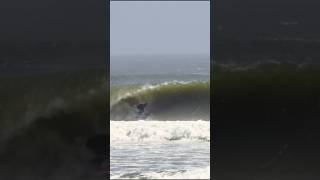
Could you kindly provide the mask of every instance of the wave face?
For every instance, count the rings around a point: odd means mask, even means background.
[[[143,86],[135,85],[119,86],[111,88],[111,99],[110,116],[111,120],[136,120],[140,118],[135,116],[137,116],[137,110],[135,107],[137,104],[147,102],[148,104],[145,110],[149,114],[148,119],[167,120],[191,120],[198,119],[209,120],[210,108],[210,86],[209,82],[198,82],[192,81],[192,82],[170,81],[172,82],[167,82],[157,85],[141,85]]]
[[[182,141],[199,141],[210,142],[210,122],[198,120],[198,121],[142,121],[110,121],[110,128],[111,130],[110,135],[110,139],[111,143],[126,143],[149,142],[155,143],[159,142]]]
[[[100,179],[94,175],[97,168],[93,161],[97,156],[91,149],[86,146],[86,141],[90,138],[105,131],[107,118],[108,94],[109,89],[105,72],[98,70],[80,70],[82,71],[59,72],[43,74],[30,74],[23,76],[13,76],[1,77],[0,89],[1,93],[0,128],[0,179],[24,179],[28,180],[47,179],[53,180],[57,179],[61,180],[66,179],[70,180],[75,179],[79,180],[84,179]]]

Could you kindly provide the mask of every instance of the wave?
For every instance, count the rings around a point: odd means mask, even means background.
[[[105,108],[108,107],[108,93],[109,89],[105,73],[101,72],[87,71],[79,71],[81,72],[56,73],[44,75],[40,75],[16,77],[8,77],[1,79],[1,83],[0,88],[1,94],[0,129],[0,140],[5,140],[5,138],[12,136],[21,130],[39,120],[55,118],[78,113],[95,117],[94,113],[98,114],[105,113]]]
[[[210,166],[203,168],[198,168],[189,170],[177,171],[154,172],[142,173],[128,173],[121,175],[111,176],[111,179],[209,179],[210,177]]]
[[[1,82],[0,89],[1,93],[0,124],[0,167],[3,171],[0,175],[0,179],[60,179],[99,179],[95,172],[97,168],[100,156],[96,151],[88,146],[89,140],[100,134],[105,132],[107,118],[108,94],[109,89],[105,72],[101,71],[88,71],[60,72],[44,74],[34,74],[26,76],[15,76],[1,77]]]
[[[113,143],[152,142],[153,143],[161,142],[178,141],[195,141],[210,142],[210,122],[201,120],[195,121],[147,121],[142,120],[138,121],[110,121],[110,142]]]
[[[210,100],[210,83],[208,82],[190,81],[192,82],[172,81],[156,85],[128,86],[112,87],[110,98],[111,102],[110,111],[110,116],[111,120],[136,120],[140,118],[137,115],[137,110],[135,107],[137,104],[147,102],[148,104],[146,111],[150,119],[165,120],[178,120],[176,119],[191,120],[198,119],[209,120]]]

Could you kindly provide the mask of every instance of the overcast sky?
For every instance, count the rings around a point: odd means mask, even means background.
[[[210,6],[209,1],[195,2],[189,2],[185,1],[177,2],[153,1],[152,2],[138,1],[133,2],[115,1],[111,1],[111,6],[110,10],[111,15],[110,20],[111,55],[128,54],[209,54],[210,32]]]

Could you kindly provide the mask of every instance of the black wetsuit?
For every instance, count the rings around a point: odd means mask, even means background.
[[[148,103],[143,103],[145,104],[138,104],[137,107],[138,111],[138,115],[142,115],[145,111],[145,107],[146,107]]]

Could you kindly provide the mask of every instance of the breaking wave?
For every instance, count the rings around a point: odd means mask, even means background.
[[[110,116],[111,120],[136,120],[140,117],[136,117],[137,111],[135,107],[137,104],[147,102],[148,104],[146,110],[149,115],[149,119],[166,120],[178,120],[176,119],[191,120],[198,119],[209,120],[210,100],[210,82],[204,82],[194,81],[190,82],[172,81],[156,85],[129,86],[115,87],[111,88],[111,97]]]
[[[1,90],[0,119],[0,166],[1,170],[0,175],[0,179],[31,179],[68,180],[75,179],[79,180],[84,179],[88,180],[101,178],[96,176],[97,164],[94,162],[98,155],[86,145],[89,139],[101,133],[105,133],[107,117],[107,109],[109,105],[108,98],[108,85],[106,75],[103,71],[93,70],[95,71],[82,71],[60,72],[44,74],[31,74],[23,76],[15,76],[1,77],[0,92]]]

